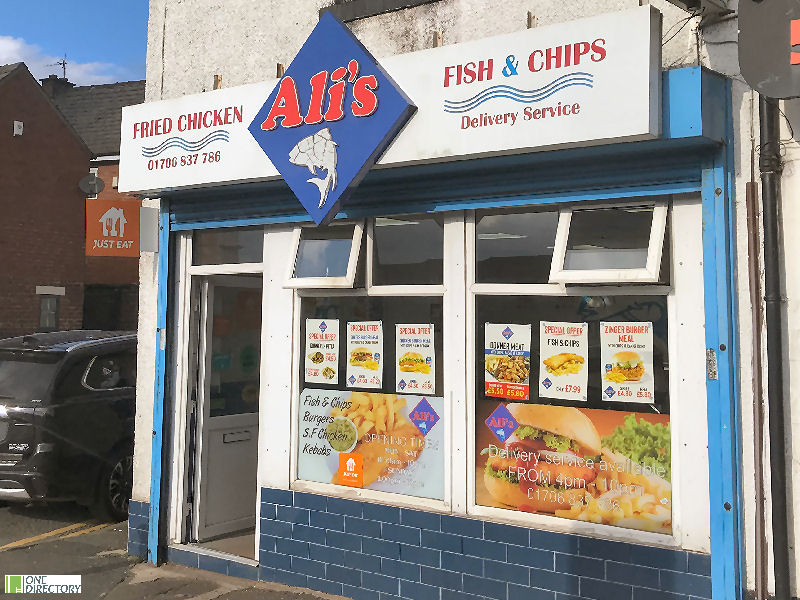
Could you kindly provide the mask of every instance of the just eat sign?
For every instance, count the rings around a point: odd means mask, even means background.
[[[366,49],[336,17],[327,11],[322,17],[279,82],[250,124],[249,131],[316,223],[325,224],[334,218],[341,202],[348,197],[412,115],[416,108]]]

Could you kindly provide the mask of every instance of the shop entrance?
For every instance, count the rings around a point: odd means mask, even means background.
[[[261,274],[221,275],[193,277],[192,287],[195,321],[190,350],[196,357],[196,373],[191,394],[196,400],[188,423],[195,447],[189,451],[188,477],[191,541],[212,549],[249,558],[254,558],[257,483],[258,429],[262,279]]]

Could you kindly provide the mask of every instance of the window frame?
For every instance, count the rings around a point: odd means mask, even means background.
[[[605,209],[616,209],[653,207],[653,218],[650,231],[646,264],[645,268],[615,269],[564,269],[572,214],[575,210],[587,210],[580,206],[571,206],[560,210],[549,279],[550,283],[563,284],[659,283],[663,245],[669,208],[669,203],[666,198],[661,200],[647,200],[638,202],[608,203],[589,206],[588,210]]]
[[[109,388],[96,388],[88,384],[87,381],[88,375],[97,359],[103,357],[111,356],[115,354],[121,354],[125,352],[125,350],[121,350],[118,352],[112,352],[100,355],[94,355],[89,362],[81,378],[81,385],[86,389],[93,392],[104,392],[128,389],[134,389],[136,386],[117,386]]]
[[[300,289],[353,289],[361,247],[361,242],[364,231],[364,220],[359,220],[336,222],[330,227],[343,227],[350,226],[354,227],[347,269],[345,276],[315,277],[295,277],[294,273],[303,229],[317,229],[314,224],[305,224],[294,228],[293,247],[283,288]]]
[[[58,331],[59,327],[60,313],[60,295],[52,294],[39,294],[40,301],[39,320],[39,324],[38,331],[45,332]],[[51,312],[54,316],[54,325],[51,327],[43,324],[44,309],[45,307],[44,303],[46,299],[54,299],[55,303],[55,309]]]

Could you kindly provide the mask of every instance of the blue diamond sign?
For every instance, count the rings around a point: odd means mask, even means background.
[[[248,127],[250,132],[315,222],[324,225],[334,218],[341,202],[346,200],[415,111],[416,107],[352,33],[331,12],[325,12],[279,82]]]
[[[435,411],[425,397],[409,412],[409,418],[425,437],[439,420],[439,416]]]
[[[517,428],[518,424],[510,412],[505,405],[501,403],[486,420],[485,423],[499,441],[504,444]]]

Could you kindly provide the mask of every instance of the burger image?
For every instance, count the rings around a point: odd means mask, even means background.
[[[572,407],[511,403],[506,406],[518,424],[517,430],[506,440],[503,448],[488,448],[483,451],[488,457],[484,474],[484,483],[489,494],[501,504],[531,512],[551,513],[583,501],[587,485],[596,479],[597,473],[587,459],[596,460],[601,453],[601,439],[589,417]]]
[[[403,372],[409,372],[430,373],[430,367],[426,362],[425,357],[417,352],[406,352],[399,358],[398,363],[399,370]]]
[[[625,381],[639,381],[645,372],[644,364],[640,356],[636,352],[628,351],[622,351],[612,355],[612,366],[610,373],[625,377]]]
[[[374,359],[373,353],[367,347],[358,347],[351,351],[349,362],[351,366],[359,366],[371,370],[378,370],[378,361]]]

